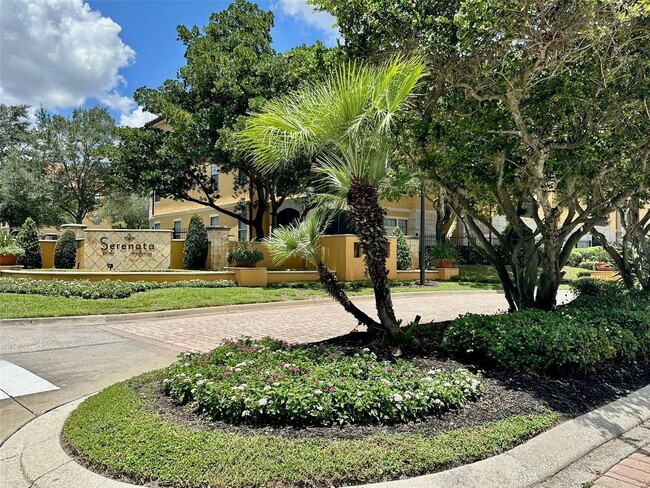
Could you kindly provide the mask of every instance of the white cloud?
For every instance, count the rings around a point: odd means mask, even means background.
[[[80,0],[1,0],[0,5],[0,98],[6,104],[29,104],[37,107],[41,105],[48,109],[82,106],[87,99],[95,98],[110,108],[126,114],[134,109],[135,104],[130,98],[120,94],[118,89],[126,83],[118,71],[133,62],[136,52],[121,41],[119,34],[122,28],[111,19],[102,16]]]
[[[326,35],[325,43],[329,45],[334,45],[339,34],[338,30],[332,26],[336,23],[336,18],[329,13],[315,10],[314,5],[308,5],[305,0],[278,0],[275,4],[274,10],[278,10],[284,14],[293,17],[322,32]]]
[[[139,106],[129,114],[122,114],[120,118],[120,126],[137,127],[143,127],[145,123],[146,123],[155,118],[157,116],[149,112],[144,111],[142,107]]]

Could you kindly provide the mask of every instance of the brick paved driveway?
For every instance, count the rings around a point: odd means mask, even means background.
[[[349,332],[356,326],[355,320],[334,302],[315,303],[311,302],[278,308],[278,304],[260,304],[253,309],[213,315],[119,323],[102,326],[106,330],[127,337],[180,351],[192,350],[207,351],[218,345],[225,339],[245,335],[256,338],[270,336],[294,342],[306,342],[322,340]],[[480,313],[492,313],[508,308],[503,294],[487,292],[432,292],[425,294],[393,293],[395,309],[398,317],[411,320],[417,315],[421,315],[423,321],[452,319],[467,312]],[[355,300],[359,307],[371,315],[375,315],[373,298],[363,297]]]

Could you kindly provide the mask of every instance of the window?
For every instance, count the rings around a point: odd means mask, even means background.
[[[153,225],[153,229],[156,230],[160,230],[161,228],[161,223],[159,222],[155,222]]]
[[[176,239],[180,239],[181,237],[181,221],[179,220],[174,220],[173,227],[173,238]]]
[[[219,225],[219,216],[217,215],[213,215],[211,216],[210,217],[210,226],[214,227]]]
[[[160,195],[156,192],[154,192],[154,202],[157,203],[161,201],[161,199]]]
[[[247,241],[248,239],[248,228],[247,224],[241,221],[239,221],[238,226],[238,241]]]
[[[215,192],[219,190],[219,166],[216,164],[211,164],[211,192]]]
[[[355,241],[353,250],[354,256],[354,258],[360,258],[361,256],[361,252],[360,243],[356,242]]]
[[[609,225],[609,216],[607,216],[605,217],[600,219],[596,224],[596,226],[604,227],[608,227]]]
[[[243,186],[247,184],[248,183],[248,179],[247,175],[240,170],[238,173],[238,184],[241,186]]]
[[[395,218],[384,218],[384,224],[385,228],[388,235],[392,235],[397,227],[401,230],[404,235],[407,235],[407,219]]]

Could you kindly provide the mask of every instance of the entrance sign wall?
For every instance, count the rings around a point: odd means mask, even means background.
[[[170,268],[171,258],[171,246],[173,230],[163,230],[86,229],[84,247],[84,268],[89,269],[116,270],[121,271],[162,270]]]

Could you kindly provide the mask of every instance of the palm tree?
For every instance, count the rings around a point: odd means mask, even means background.
[[[390,133],[395,119],[408,108],[413,91],[424,74],[423,64],[419,60],[396,57],[388,63],[377,66],[352,63],[343,64],[323,82],[312,84],[300,90],[268,103],[261,113],[252,114],[245,127],[238,135],[242,147],[249,151],[258,166],[268,171],[282,167],[299,155],[306,154],[314,157],[316,167],[326,191],[335,193],[344,198],[353,221],[373,287],[377,311],[382,330],[394,338],[401,335],[400,323],[395,317],[389,285],[386,264],[389,243],[384,228],[385,211],[379,204],[379,187],[386,175],[387,164],[392,150]]]
[[[362,324],[366,325],[370,329],[379,327],[378,323],[353,304],[341,286],[334,272],[327,268],[322,259],[320,249],[320,240],[331,219],[324,212],[316,211],[308,215],[304,221],[275,229],[270,237],[265,239],[264,243],[268,249],[275,265],[279,265],[294,256],[299,256],[316,267],[320,282],[328,293]]]

